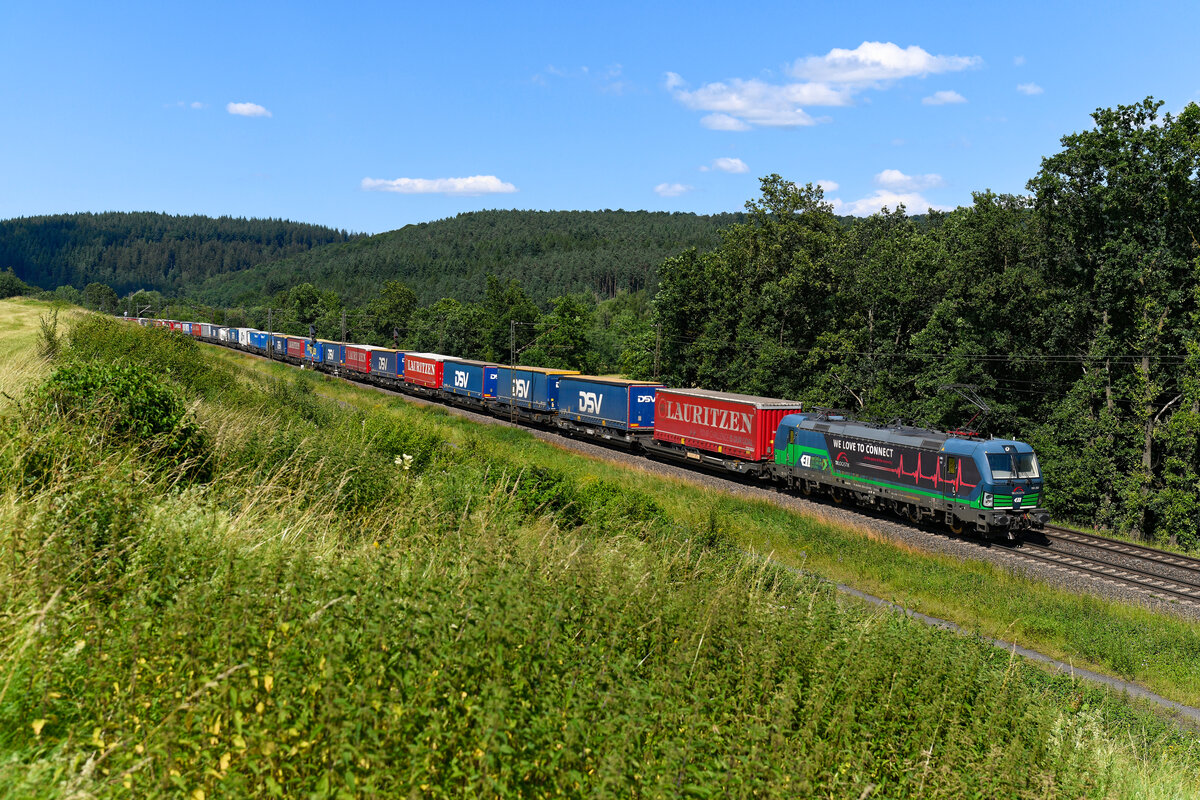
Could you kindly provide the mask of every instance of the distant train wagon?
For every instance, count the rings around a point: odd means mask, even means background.
[[[405,383],[435,391],[440,391],[443,383],[444,369],[444,363],[447,357],[440,354],[407,352],[404,356],[404,367],[403,378]]]

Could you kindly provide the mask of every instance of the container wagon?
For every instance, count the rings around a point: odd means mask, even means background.
[[[554,424],[557,416],[560,379],[566,375],[578,375],[579,371],[523,366],[499,366],[497,378],[497,398],[488,404],[496,414],[507,414],[521,420],[541,424]]]
[[[447,357],[441,354],[427,353],[410,353],[404,353],[404,362],[403,378],[407,390],[415,394],[427,396],[431,395],[436,396],[441,396],[444,375],[444,364]]]
[[[653,436],[656,392],[663,387],[661,383],[582,375],[563,375],[559,381],[559,408],[557,426],[568,434],[585,436],[628,445]]]
[[[475,408],[483,408],[487,402],[496,398],[499,365],[490,362],[453,358],[446,358],[443,363],[442,391],[447,400],[458,405]]]
[[[803,411],[801,402],[697,389],[663,389],[656,391],[654,436],[646,444],[647,451],[668,457],[689,461],[757,477],[773,477],[775,431],[785,416]]]
[[[344,365],[348,371],[361,374],[370,374],[372,365],[372,355],[375,348],[369,345],[345,344]]]
[[[404,352],[386,348],[373,348],[371,356],[371,375],[378,383],[395,386],[399,386],[403,376]]]

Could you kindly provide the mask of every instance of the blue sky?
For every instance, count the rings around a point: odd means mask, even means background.
[[[794,182],[822,182],[840,213],[865,213],[903,200],[912,213],[969,203],[972,191],[1020,192],[1063,135],[1089,127],[1092,110],[1156,96],[1173,112],[1200,98],[1200,7],[1193,3],[834,4],[830,3],[677,4],[613,3],[177,3],[11,2],[0,10],[0,218],[83,211],[132,210],[284,218],[373,233],[482,208],[736,211],[757,194],[758,177],[775,172]]]

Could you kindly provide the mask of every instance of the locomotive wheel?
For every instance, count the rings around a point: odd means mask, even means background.
[[[957,535],[961,535],[963,532],[963,522],[956,516],[950,515],[948,523],[951,532]]]
[[[800,485],[801,493],[806,497],[810,497],[812,494],[812,487],[809,481],[803,480]]]
[[[844,502],[844,497],[841,489],[833,488],[830,493],[832,498],[833,502],[840,505]]]

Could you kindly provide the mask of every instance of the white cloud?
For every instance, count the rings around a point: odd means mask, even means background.
[[[664,86],[680,103],[693,110],[711,112],[701,119],[701,125],[712,130],[743,131],[755,126],[772,127],[804,127],[830,121],[828,117],[814,117],[806,111],[807,106],[851,106],[855,93],[906,77],[943,73],[966,69],[983,63],[978,57],[932,55],[917,46],[902,48],[892,43],[865,42],[854,50],[834,49],[824,56],[812,56],[796,61],[788,71],[799,82],[773,83],[758,79],[733,79],[705,84],[692,91],[682,76],[674,72],[665,73]],[[957,92],[939,92],[930,99],[931,103],[966,102]]]
[[[676,99],[684,105],[694,110],[713,112],[701,121],[707,128],[721,130],[744,130],[750,125],[773,127],[813,126],[817,121],[802,109],[802,105],[846,105],[850,103],[849,92],[822,84],[802,83],[775,85],[755,79],[749,80],[735,79],[707,84],[693,91],[685,89],[681,78],[673,73],[668,73],[668,82]]]
[[[933,95],[925,97],[921,101],[923,105],[940,105],[966,103],[967,99],[957,92],[950,90],[936,91]]]
[[[840,188],[840,184],[838,182],[830,180],[818,180],[817,183],[825,193],[828,193],[836,191]]]
[[[201,109],[205,108],[205,104],[198,101],[194,101],[190,104],[190,108],[195,109]]]
[[[917,192],[905,192],[901,193],[880,189],[870,196],[850,202],[844,202],[839,199],[831,200],[835,213],[846,215],[861,216],[869,216],[879,211],[884,207],[894,210],[900,205],[904,205],[908,213],[915,214],[925,213],[930,208],[945,211],[953,210],[948,207],[934,205]]]
[[[654,187],[655,193],[661,197],[676,197],[691,191],[693,187],[678,183],[661,183]]]
[[[1018,55],[1013,58],[1013,62],[1014,66],[1023,66],[1026,61],[1025,57],[1022,55]]]
[[[835,48],[823,56],[811,56],[797,60],[791,68],[791,74],[797,78],[841,84],[865,84],[897,80],[902,78],[964,70],[982,64],[982,59],[978,57],[932,55],[916,45],[904,49],[891,42],[864,42],[854,50]]]
[[[939,174],[907,175],[896,169],[886,169],[874,176],[875,183],[886,189],[896,191],[912,191],[938,187],[944,185],[944,179]]]
[[[361,188],[366,191],[382,191],[409,194],[441,194],[459,196],[476,196],[480,195],[517,192],[517,188],[513,184],[500,181],[495,175],[478,175],[469,177],[429,179],[417,178],[400,178],[393,180],[366,178],[362,179]]]
[[[272,117],[271,112],[264,107],[254,103],[237,103],[229,102],[226,107],[227,112],[234,115],[253,117]]]
[[[1043,94],[1043,88],[1032,82],[1019,84],[1016,88],[1018,92],[1029,96]]]
[[[712,114],[702,117],[700,121],[702,126],[711,130],[734,131],[743,131],[750,130],[751,126],[741,120],[727,114]]]
[[[713,160],[711,165],[701,166],[700,171],[718,171],[738,174],[748,172],[748,167],[740,158],[720,157]]]

